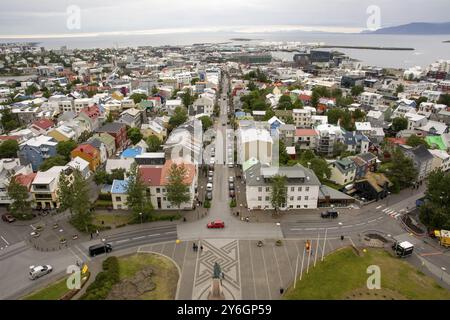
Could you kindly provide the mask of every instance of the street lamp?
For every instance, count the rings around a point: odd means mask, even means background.
[[[140,215],[141,225],[143,222],[142,217],[143,213],[141,212],[138,214]]]
[[[441,267],[442,272],[441,277],[441,282],[443,279],[444,273],[446,270],[446,268],[445,267]]]

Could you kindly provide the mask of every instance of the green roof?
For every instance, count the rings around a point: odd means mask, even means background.
[[[243,172],[247,171],[247,169],[258,163],[258,160],[255,158],[253,157],[244,162],[242,166]]]
[[[428,136],[426,137],[425,138],[426,141],[432,148],[434,144],[435,145],[441,150],[447,150],[446,146],[442,140],[441,136]]]

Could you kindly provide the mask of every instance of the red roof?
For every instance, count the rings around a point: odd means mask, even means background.
[[[300,94],[298,98],[303,101],[307,101],[311,100],[311,96],[303,94]]]
[[[172,164],[175,164],[179,166],[181,165],[185,167],[186,169],[186,175],[184,181],[185,184],[190,185],[192,182],[194,178],[195,174],[195,167],[193,164],[189,163],[175,162],[172,160],[167,160],[164,165],[163,168],[161,175],[161,185],[167,185],[168,183],[168,179]]]
[[[75,152],[78,151],[91,156],[92,157],[94,157],[97,151],[98,150],[91,145],[89,144],[82,144],[80,145],[71,152]]]
[[[21,136],[11,135],[13,136],[2,135],[4,136],[0,136],[0,140],[2,141],[13,140],[19,141],[21,138]]]
[[[54,122],[48,119],[41,119],[33,122],[32,125],[36,126],[44,130],[46,130],[54,126]]]
[[[387,141],[392,144],[406,145],[406,138],[394,138],[390,137],[392,138],[387,138]]]
[[[100,109],[97,105],[93,105],[93,106],[86,107],[81,110],[80,113],[82,112],[86,114],[89,118],[97,118],[100,114]]]
[[[161,176],[162,170],[162,166],[148,166],[144,165],[139,167],[139,174],[143,183],[147,186],[160,186]]]
[[[15,180],[20,184],[28,188],[29,189],[37,173],[30,173],[30,174],[23,175],[25,174],[19,174],[15,176]]]
[[[314,129],[296,129],[295,137],[296,136],[314,136],[318,135],[317,131]]]

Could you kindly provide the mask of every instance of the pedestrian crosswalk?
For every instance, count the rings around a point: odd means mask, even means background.
[[[381,211],[386,214],[395,219],[399,219],[404,213],[405,210],[403,209],[398,211],[389,207],[387,207],[382,210]]]

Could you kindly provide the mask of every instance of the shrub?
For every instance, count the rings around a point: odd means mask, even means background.
[[[104,261],[102,265],[103,271],[99,272],[96,277],[93,283],[90,284],[85,293],[80,299],[83,300],[102,300],[106,299],[113,286],[120,281],[118,258],[113,256],[108,258]]]
[[[230,203],[230,208],[233,208],[237,206],[236,199],[233,198]]]
[[[205,200],[203,204],[203,207],[206,208],[210,208],[211,206],[211,204],[209,200]]]

